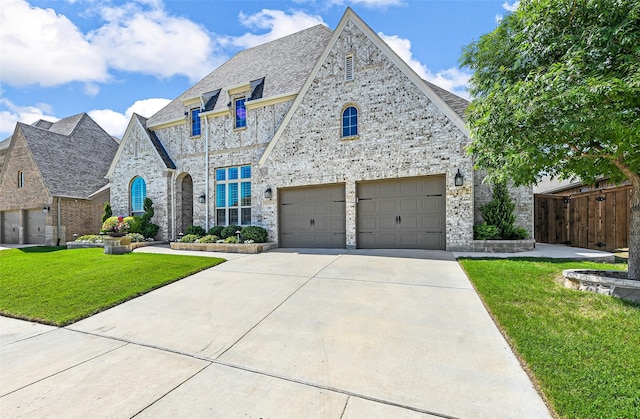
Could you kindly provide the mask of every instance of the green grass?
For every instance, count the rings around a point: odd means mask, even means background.
[[[0,314],[13,317],[59,326],[64,326],[202,270],[225,261],[218,258],[157,254],[134,253],[122,255],[105,255],[102,248],[77,249],[67,250],[62,247],[32,247],[0,251]]]
[[[506,260],[484,260],[464,259],[460,262],[492,314],[531,373],[558,416],[565,418],[640,418],[640,305],[607,296],[564,288],[560,280],[562,270],[571,268],[626,269],[626,265],[618,264],[612,265],[584,262],[518,259]]]

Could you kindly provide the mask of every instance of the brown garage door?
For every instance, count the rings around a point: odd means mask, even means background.
[[[42,209],[33,209],[27,211],[27,243],[32,244],[45,244],[45,215],[42,211]]]
[[[280,247],[329,248],[346,248],[345,221],[345,192],[344,185],[331,185],[329,186],[287,189],[280,190],[279,201],[280,237]]]
[[[426,249],[444,249],[446,245],[445,238],[445,187],[444,176],[412,178],[367,182],[362,182],[357,185],[357,202],[358,248],[403,248]]]
[[[15,244],[19,243],[19,211],[7,211],[2,214],[2,236],[0,238],[3,243],[11,244]]]

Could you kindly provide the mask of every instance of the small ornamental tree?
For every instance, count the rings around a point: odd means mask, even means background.
[[[103,213],[104,212],[102,216],[101,221],[103,223],[109,218],[113,216],[112,211],[112,209],[109,202],[105,202],[103,209]]]
[[[460,64],[475,71],[470,80],[471,103],[466,113],[472,140],[468,151],[473,154],[477,165],[487,170],[490,180],[512,180],[515,185],[533,184],[544,175],[559,178],[579,178],[589,185],[602,175],[616,182],[627,180],[633,185],[629,239],[629,261],[628,278],[640,280],[640,4],[637,0],[521,0],[516,10],[503,18],[495,29],[464,48]]]
[[[481,206],[480,210],[485,221],[489,225],[496,226],[499,231],[499,236],[503,239],[510,239],[514,237],[515,209],[515,204],[509,195],[506,183],[501,182],[494,184],[493,193],[493,199],[489,202]]]
[[[158,225],[151,222],[152,217],[154,216],[154,212],[153,203],[151,199],[147,197],[144,201],[143,205],[144,213],[141,217],[141,224],[142,234],[147,238],[155,238],[158,233],[159,229]]]

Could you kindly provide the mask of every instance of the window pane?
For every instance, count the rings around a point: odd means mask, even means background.
[[[242,182],[241,185],[241,206],[250,206],[251,204],[251,182]]]
[[[228,171],[228,180],[233,180],[238,179],[238,169],[237,167],[235,168],[229,168]]]
[[[241,225],[250,225],[251,223],[251,209],[249,208],[242,208],[241,211]]]
[[[251,178],[251,166],[244,166],[242,167],[241,168],[241,177],[242,179],[246,179]]]
[[[191,112],[191,136],[195,136],[200,135],[201,131],[200,124],[200,116],[199,118],[200,109],[192,109]]]
[[[226,210],[224,209],[218,209],[217,212],[217,225],[227,225],[226,222]]]
[[[232,184],[228,184],[228,207],[233,207],[238,206],[238,184],[236,183],[230,183]]]
[[[241,128],[246,127],[246,114],[245,99],[238,99],[235,103],[235,128]]]
[[[238,225],[238,209],[236,208],[232,208],[234,209],[229,209],[229,225]]]
[[[132,183],[131,188],[131,208],[132,212],[142,212],[144,200],[146,196],[146,185],[143,179],[137,176]]]
[[[358,128],[357,109],[354,107],[349,107],[344,110],[342,117],[342,137],[350,136],[358,135]]]
[[[216,187],[216,207],[221,208],[221,207],[225,207],[226,199],[226,185],[224,184],[217,184]]]
[[[216,180],[218,181],[222,181],[226,180],[226,170],[224,169],[216,169]]]

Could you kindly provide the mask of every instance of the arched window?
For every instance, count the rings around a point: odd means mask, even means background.
[[[130,189],[131,199],[131,211],[133,215],[138,215],[144,213],[144,201],[146,197],[146,185],[144,179],[140,177],[137,177],[132,181]]]
[[[342,116],[342,137],[350,137],[358,135],[358,112],[357,108],[353,106],[349,106],[343,111]]]

